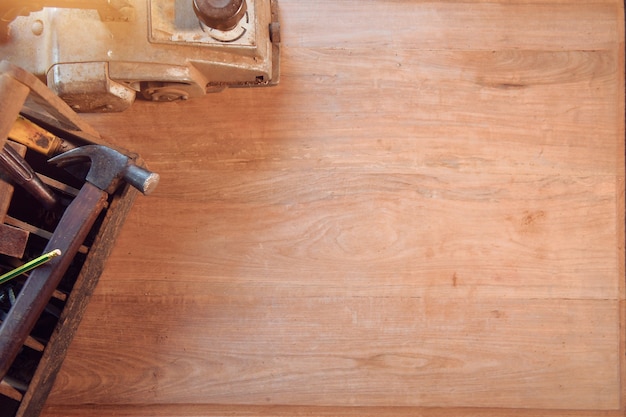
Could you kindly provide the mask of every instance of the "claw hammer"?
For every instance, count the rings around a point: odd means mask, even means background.
[[[85,182],[77,196],[66,209],[44,251],[48,252],[55,249],[61,250],[62,255],[33,271],[27,279],[14,304],[0,327],[0,380],[5,376],[20,350],[23,344],[68,268],[76,253],[102,210],[106,206],[109,194],[113,193],[123,180],[147,195],[153,191],[159,180],[159,175],[134,164],[130,158],[111,148],[101,145],[87,145],[69,151],[50,159],[49,162],[61,167],[84,162],[91,163]]]

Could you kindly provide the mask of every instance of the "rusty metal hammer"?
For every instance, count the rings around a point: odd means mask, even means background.
[[[50,159],[49,162],[61,167],[87,162],[91,164],[83,186],[77,196],[66,209],[44,251],[48,252],[55,249],[61,250],[62,255],[33,271],[27,279],[11,309],[0,327],[0,380],[4,377],[18,354],[23,344],[72,261],[78,249],[88,234],[101,211],[106,206],[109,194],[114,192],[123,180],[146,194],[150,194],[158,183],[159,175],[134,164],[130,158],[111,148],[100,145],[88,145],[74,149]]]

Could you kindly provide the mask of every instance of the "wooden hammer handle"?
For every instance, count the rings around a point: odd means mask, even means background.
[[[75,255],[91,229],[99,214],[106,205],[108,194],[89,183],[85,183],[77,196],[67,208],[46,247],[44,253],[57,249],[61,250],[62,255],[34,270],[30,275],[0,328],[0,379],[4,378],[26,339],[71,263]]]

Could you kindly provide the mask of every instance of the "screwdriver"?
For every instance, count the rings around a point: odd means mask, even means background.
[[[38,199],[47,209],[53,209],[58,203],[58,199],[49,187],[45,185],[34,171],[18,152],[6,143],[0,154],[0,169],[9,176],[16,183],[21,186],[32,195]]]

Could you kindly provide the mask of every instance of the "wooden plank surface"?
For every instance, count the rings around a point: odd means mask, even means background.
[[[98,413],[102,416],[207,415],[540,415],[621,416],[624,412],[624,61],[623,2],[609,0],[449,1],[281,1],[282,61],[280,86],[266,89],[233,89],[186,103],[136,103],[125,113],[87,116],[88,122],[115,143],[138,152],[163,177],[157,194],[136,201],[107,265],[43,413],[47,417]]]

